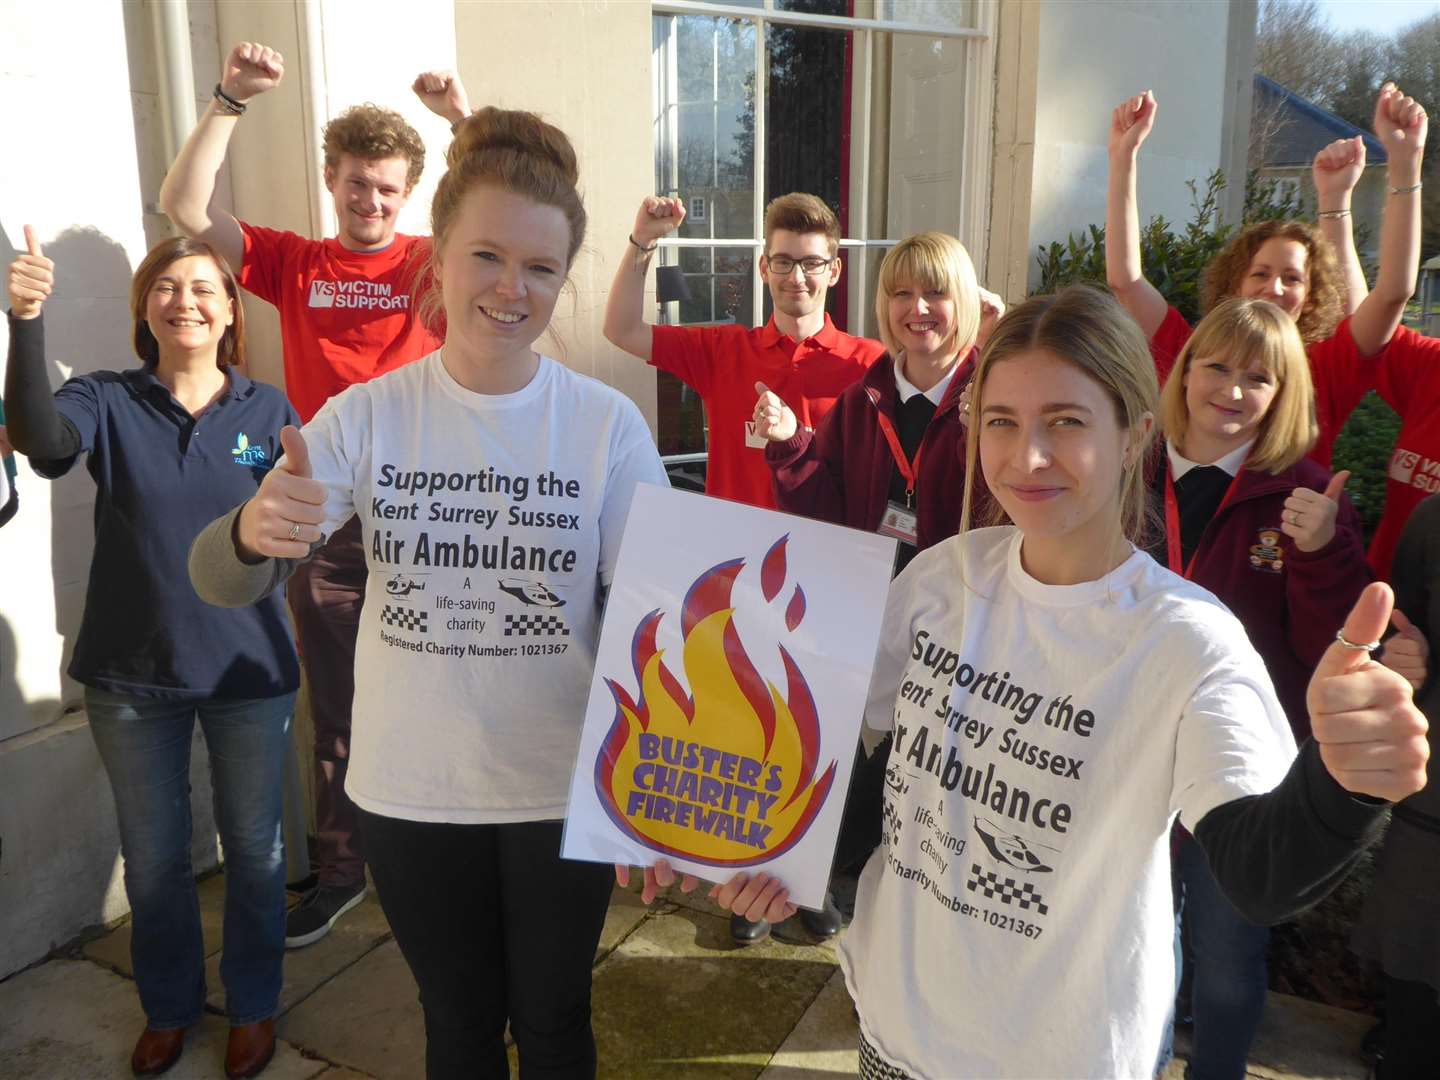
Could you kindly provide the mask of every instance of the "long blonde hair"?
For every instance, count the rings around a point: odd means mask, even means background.
[[[979,468],[979,437],[986,379],[994,366],[1027,350],[1045,350],[1074,364],[1103,388],[1114,404],[1118,426],[1132,435],[1132,448],[1117,497],[1121,531],[1125,538],[1143,548],[1151,518],[1144,462],[1155,429],[1144,424],[1146,414],[1157,415],[1158,383],[1149,347],[1137,324],[1109,294],[1087,286],[1072,286],[1052,295],[1033,297],[1007,312],[990,336],[980,356],[971,383],[971,420],[967,430],[965,490],[960,527],[962,533],[971,527],[976,478]],[[997,524],[1004,521],[1004,512],[992,496],[982,510],[978,524]]]

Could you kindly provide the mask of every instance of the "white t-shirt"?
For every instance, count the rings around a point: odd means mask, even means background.
[[[377,814],[412,820],[478,824],[562,818],[594,663],[599,624],[598,586],[608,586],[635,484],[668,482],[647,427],[634,405],[621,393],[544,357],[531,383],[511,395],[482,395],[464,389],[448,374],[438,352],[373,381],[353,386],[330,400],[303,429],[316,479],[326,486],[326,533],[359,514],[370,572],[358,635],[347,792],[356,804]]]
[[[841,948],[841,963],[866,1037],[890,1062],[917,1077],[1150,1077],[1175,987],[1168,828],[1176,812],[1191,827],[1218,804],[1274,788],[1295,756],[1295,745],[1263,664],[1238,622],[1213,596],[1137,552],[1103,580],[1072,586],[1045,586],[1023,571],[1018,529],[975,530],[923,551],[892,584],[865,724],[895,734],[886,777],[884,839],[861,875],[854,922]]]

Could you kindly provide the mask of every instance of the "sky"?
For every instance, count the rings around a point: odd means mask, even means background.
[[[1368,29],[1384,35],[1390,35],[1419,18],[1440,11],[1440,0],[1321,0],[1333,29],[1344,31],[1359,29]]]

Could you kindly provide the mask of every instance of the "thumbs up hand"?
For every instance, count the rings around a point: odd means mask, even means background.
[[[1410,685],[1403,676],[1370,659],[1368,651],[1345,644],[1363,645],[1379,640],[1390,621],[1394,599],[1390,587],[1377,581],[1366,588],[1347,618],[1342,634],[1345,641],[1334,642],[1322,657],[1307,690],[1307,702],[1314,738],[1328,772],[1348,791],[1396,802],[1424,788],[1429,751],[1426,720],[1412,702]]]
[[[798,421],[792,409],[776,394],[763,383],[757,381],[754,385],[756,391],[759,395],[753,415],[757,434],[772,442],[783,442],[793,437],[798,429]]]
[[[325,539],[320,527],[325,522],[323,486],[312,478],[312,469],[306,444],[299,430],[287,424],[280,435],[284,455],[265,477],[255,497],[245,504],[239,516],[236,529],[237,551],[245,561],[257,562],[264,558],[302,559],[309,555],[312,545]]]
[[[1280,529],[1295,541],[1296,548],[1304,552],[1314,552],[1323,548],[1334,538],[1340,497],[1351,472],[1344,470],[1334,475],[1323,493],[1306,488],[1296,488],[1285,501]]]
[[[1397,608],[1392,612],[1391,623],[1398,632],[1386,641],[1382,663],[1407,679],[1417,691],[1424,683],[1428,675],[1428,643],[1419,629]]]
[[[23,229],[28,252],[18,255],[9,268],[8,288],[11,311],[17,319],[31,319],[40,315],[43,303],[49,296],[53,288],[53,261],[45,257],[33,227],[26,224]]]

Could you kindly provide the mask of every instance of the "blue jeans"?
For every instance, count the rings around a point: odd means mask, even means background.
[[[1269,929],[1246,921],[1222,893],[1199,844],[1188,833],[1180,839],[1175,860],[1177,885],[1183,892],[1182,911],[1193,971],[1191,998],[1193,1022],[1192,1050],[1186,1075],[1189,1080],[1242,1080],[1248,1053],[1258,1028],[1266,997]]]
[[[85,698],[91,731],[113,788],[124,863],[124,880],[132,911],[132,964],[148,1025],[156,1030],[186,1027],[200,1021],[206,995],[204,957],[198,899],[191,859],[190,749],[195,718],[199,717],[210,756],[216,822],[225,857],[224,949],[220,969],[231,1023],[241,1025],[272,1018],[278,1006],[284,950],[285,866],[282,824],[284,778],[294,694],[250,700],[161,701],[86,688]]]

